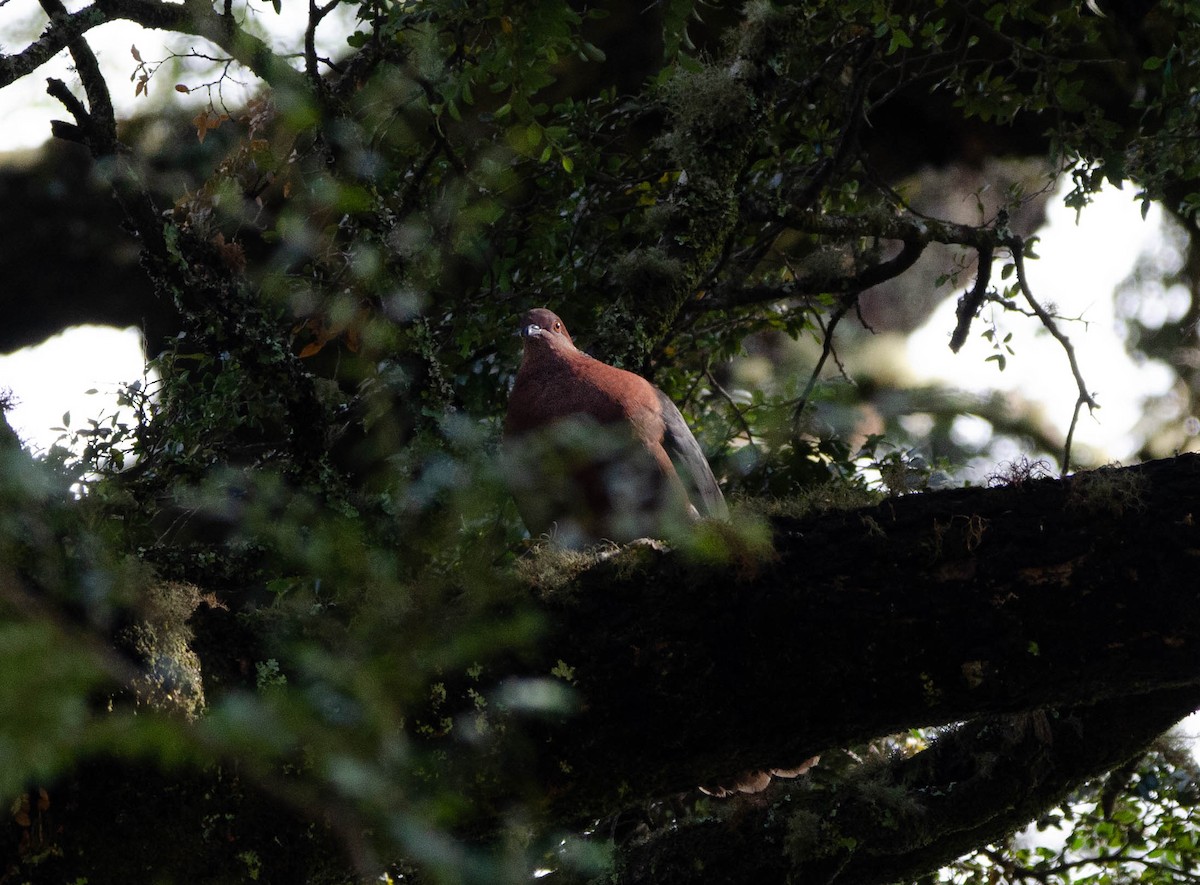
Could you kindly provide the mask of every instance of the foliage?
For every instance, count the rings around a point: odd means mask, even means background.
[[[920,162],[882,121],[917,107],[981,133],[994,153],[1028,135],[1057,172],[1071,174],[1079,207],[1105,182],[1129,182],[1194,226],[1198,171],[1190,154],[1200,19],[1190,4],[1165,4],[1133,22],[1146,45],[1128,46],[1123,10],[1109,20],[1078,4],[751,3],[741,10],[675,1],[646,9],[553,2],[311,4],[309,37],[296,59],[275,52],[243,25],[251,5],[106,1],[73,14],[47,0],[48,30],[27,49],[0,57],[0,88],[66,46],[78,68],[86,101],[52,84],[73,120],[55,132],[88,146],[139,236],[158,296],[179,312],[181,328],[150,361],[153,381],[124,391],[136,419],[94,418],[80,432],[83,453],[32,461],[11,445],[0,451],[0,548],[6,625],[0,633],[0,722],[24,721],[29,732],[2,731],[3,791],[16,796],[14,862],[31,881],[99,874],[99,861],[33,827],[79,785],[103,786],[116,806],[137,803],[140,773],[207,798],[200,817],[181,815],[151,861],[158,875],[187,878],[193,857],[227,840],[206,878],[338,881],[387,875],[458,881],[523,880],[541,866],[586,878],[612,862],[588,821],[623,827],[620,803],[580,800],[574,817],[555,818],[539,788],[546,735],[576,710],[577,661],[541,658],[548,595],[586,569],[576,562],[522,570],[522,536],[494,457],[506,390],[518,358],[512,317],[528,306],[552,304],[598,355],[653,376],[690,416],[727,487],[778,518],[813,505],[839,508],[945,481],[909,447],[895,421],[920,407],[921,391],[881,409],[892,443],[859,427],[859,390],[819,380],[865,291],[907,271],[931,243],[957,244],[977,256],[953,338],[961,344],[984,305],[1024,314],[1062,341],[1083,407],[1095,405],[1056,317],[1030,290],[1023,266],[1031,247],[1007,222],[1026,194],[976,227],[921,216],[895,187]],[[124,150],[85,32],[117,18],[209,41],[220,65],[254,73],[265,91],[244,109],[211,102],[186,136],[230,139],[227,152],[164,211],[146,187],[148,158]],[[1183,869],[1192,850],[1175,822],[1182,788],[1167,796],[1148,783],[1195,784],[1188,767],[1152,759],[1112,818],[1076,816],[1069,850],[1146,844],[1162,868]],[[770,560],[756,522],[745,532],[714,530],[685,549],[690,562],[754,572]],[[1036,877],[1069,861],[1011,845],[964,861],[960,871]],[[660,829],[709,813],[656,799],[652,816]],[[778,357],[779,370],[753,383],[745,356],[756,349]],[[137,90],[169,70],[133,51]],[[282,857],[268,822],[283,809],[295,819]],[[632,553],[595,559],[622,577],[646,565]],[[1157,833],[1133,832],[1135,803],[1153,801]],[[329,59],[313,36],[349,22]],[[83,801],[57,820],[61,833],[83,830]],[[1015,350],[988,328],[1001,368]]]
[[[1147,756],[1111,773],[1108,777],[1085,785],[1060,806],[1040,817],[1033,829],[1001,846],[990,846],[959,862],[943,880],[957,882],[990,881],[1000,883],[1038,882],[1089,885],[1127,881],[1169,883],[1193,881],[1200,858],[1195,842],[1196,822],[1196,763],[1188,750],[1162,740]]]

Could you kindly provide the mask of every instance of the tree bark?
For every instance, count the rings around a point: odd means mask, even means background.
[[[726,882],[794,882],[857,885],[909,881],[1013,832],[1065,797],[1072,788],[1133,758],[1156,736],[1200,703],[1200,688],[1191,686],[1069,710],[986,719],[960,728],[938,740],[924,753],[889,763],[869,763],[849,773],[835,789],[813,790],[806,783],[781,784],[761,800],[744,801],[734,814],[695,820],[658,834],[626,852],[618,883]]]
[[[774,521],[776,553],[773,561],[718,567],[647,548],[634,548],[587,571],[567,586],[543,592],[553,626],[544,666],[561,660],[571,667],[582,705],[579,714],[547,731],[539,762],[555,816],[581,819],[751,769],[790,766],[823,751],[906,729],[1049,709],[1096,710],[1112,721],[1147,698],[1178,688],[1167,713],[1154,717],[1148,740],[1191,710],[1200,676],[1200,610],[1195,572],[1200,536],[1194,515],[1200,496],[1200,456],[1186,455],[1130,468],[1100,470],[1063,479],[1028,479],[997,488],[965,488],[890,499],[873,508]]]

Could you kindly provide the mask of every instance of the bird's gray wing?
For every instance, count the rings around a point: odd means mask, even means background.
[[[692,502],[703,515],[724,519],[728,517],[728,508],[707,459],[679,410],[664,392],[654,388],[660,404],[665,430],[663,445],[671,459]]]

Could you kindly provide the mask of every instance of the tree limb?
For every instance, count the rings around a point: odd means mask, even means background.
[[[0,89],[36,70],[91,29],[112,21],[125,20],[153,29],[167,30],[204,38],[223,49],[239,62],[273,87],[297,90],[307,89],[304,77],[270,49],[267,44],[242,29],[233,16],[215,13],[207,4],[191,2],[180,4],[160,2],[156,0],[97,0],[92,4],[73,13],[52,15],[49,25],[39,38],[19,53],[0,55]]]
[[[991,276],[993,261],[993,247],[985,246],[978,249],[977,271],[976,282],[971,291],[960,298],[956,312],[957,324],[951,336],[949,345],[952,352],[957,353],[965,342],[972,322],[985,300]]]
[[[95,156],[115,154],[117,146],[116,121],[111,96],[95,55],[85,39],[81,36],[70,42],[68,48],[88,98],[89,107],[85,109],[61,81],[53,79],[49,81],[48,92],[62,102],[75,119],[75,126],[84,141],[91,145]],[[41,0],[42,7],[52,21],[68,14],[61,0]]]
[[[745,882],[825,882],[852,885],[910,880],[934,870],[978,846],[1000,839],[1064,798],[1071,789],[1138,754],[1161,733],[1200,704],[1200,687],[1193,686],[1035,714],[984,720],[961,727],[934,741],[930,748],[911,757],[883,763],[869,762],[832,787],[814,789],[804,782],[775,784],[766,802],[743,798],[730,812],[669,828],[627,851],[618,883]]]
[[[980,250],[1006,246],[1013,235],[1002,235],[990,228],[965,225],[921,217],[909,213],[897,215],[883,214],[856,216],[830,215],[814,211],[774,213],[762,206],[749,212],[752,217],[780,219],[788,228],[822,237],[841,240],[868,237],[901,241],[901,251],[892,258],[852,274],[821,267],[809,270],[788,281],[719,290],[710,297],[690,303],[689,309],[707,311],[728,309],[783,300],[805,294],[842,294],[864,290],[900,275],[915,263],[929,244],[934,242],[967,246]]]
[[[548,732],[540,763],[556,809],[569,817],[602,816],[625,803],[685,790],[708,779],[748,770],[787,767],[827,749],[906,729],[1051,707],[1064,708],[1200,683],[1200,608],[1195,603],[1194,556],[1200,545],[1194,502],[1200,499],[1200,455],[991,489],[967,488],[891,499],[875,508],[774,521],[777,559],[722,568],[639,547],[606,560],[567,586],[543,590],[553,631],[545,644],[547,673],[557,659],[573,667],[585,711]],[[1052,627],[1065,623],[1078,626],[1068,633]]]

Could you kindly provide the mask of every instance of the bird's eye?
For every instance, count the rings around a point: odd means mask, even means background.
[[[560,322],[556,322],[554,325],[554,329],[556,330],[560,330],[562,328],[562,324]]]

